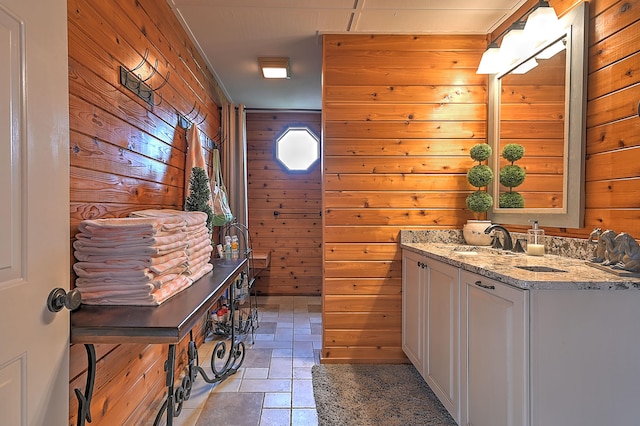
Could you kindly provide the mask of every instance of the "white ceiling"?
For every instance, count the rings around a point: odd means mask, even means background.
[[[229,98],[233,103],[246,105],[249,109],[304,110],[321,110],[321,34],[333,33],[440,34],[446,33],[465,34],[488,34],[519,8],[527,0],[167,0],[198,48]],[[289,57],[292,77],[288,80],[264,80],[258,68],[257,57]]]

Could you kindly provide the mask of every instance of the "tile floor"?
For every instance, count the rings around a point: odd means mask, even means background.
[[[246,341],[246,356],[242,366],[235,375],[216,385],[207,384],[201,377],[196,380],[189,400],[185,401],[182,412],[174,421],[174,425],[181,426],[206,425],[269,426],[299,425],[310,426],[317,425],[317,416],[311,381],[311,367],[318,362],[321,345],[321,298],[300,296],[264,296],[258,298],[259,326],[255,334],[255,341],[252,345],[250,337]],[[201,365],[209,372],[209,361],[213,347],[212,342],[205,342],[198,350]]]

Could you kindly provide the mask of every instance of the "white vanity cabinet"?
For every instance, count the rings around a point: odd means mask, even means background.
[[[437,243],[408,243],[403,249],[403,349],[457,423],[462,426],[639,426],[640,419],[640,279],[614,275],[586,265],[584,261],[549,255],[539,257],[485,253],[463,254]]]
[[[419,372],[424,376],[422,369],[424,357],[425,315],[424,303],[427,279],[427,270],[425,264],[426,257],[404,249],[402,263],[403,267],[402,294],[402,348],[404,352]]]
[[[455,420],[459,421],[460,411],[460,400],[459,373],[460,369],[459,334],[460,324],[459,317],[460,289],[459,268],[454,267],[405,250],[403,254],[403,350]]]
[[[523,426],[529,424],[529,291],[516,288],[464,270],[460,272],[461,284],[461,410],[460,425],[488,426],[502,425],[507,426]]]

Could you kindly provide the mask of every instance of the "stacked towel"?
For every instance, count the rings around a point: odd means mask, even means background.
[[[162,217],[144,217],[86,220],[80,223],[74,244],[74,255],[78,261],[72,266],[77,275],[76,286],[82,295],[82,300],[84,304],[158,305],[177,293],[191,285],[193,281],[186,273],[189,267],[187,254],[188,242],[187,224],[183,218],[173,215]]]
[[[213,266],[210,262],[213,246],[206,226],[207,214],[203,212],[192,211],[188,212],[169,209],[150,209],[133,212],[129,215],[133,217],[160,218],[172,217],[181,219],[185,226],[186,238],[187,268],[185,273],[193,282],[212,270]]]

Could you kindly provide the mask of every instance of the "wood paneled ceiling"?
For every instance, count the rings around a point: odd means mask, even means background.
[[[217,0],[167,0],[200,50],[231,101],[244,104],[251,109],[304,110],[321,110],[321,35],[328,33],[440,34],[488,34],[524,4],[524,0]],[[284,56],[290,58],[292,78],[288,80],[264,80],[259,72],[257,58],[262,56]]]

